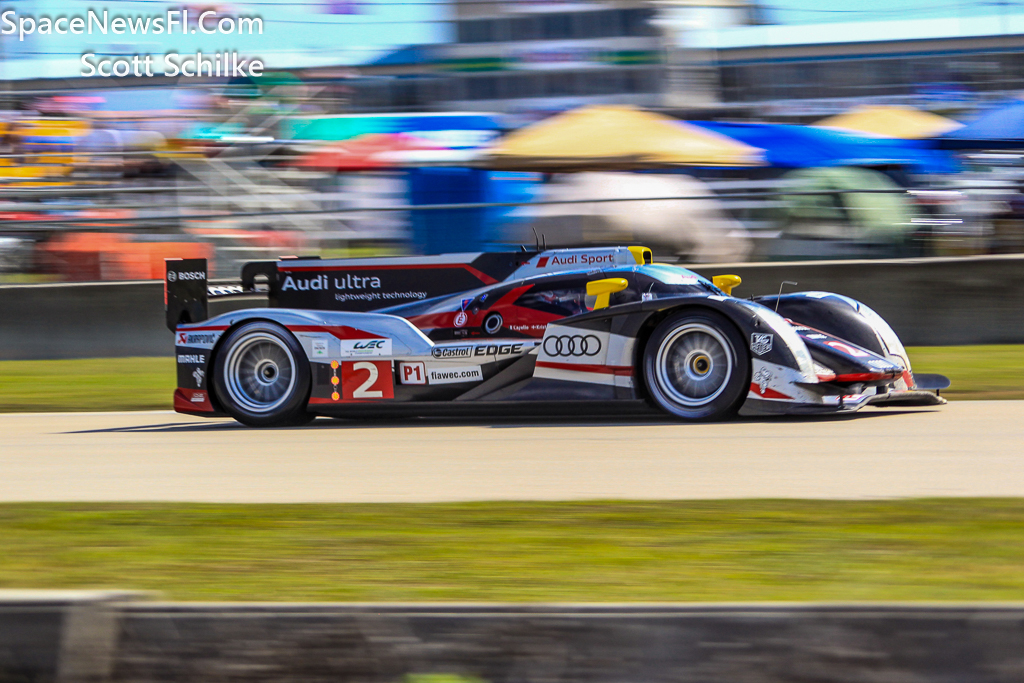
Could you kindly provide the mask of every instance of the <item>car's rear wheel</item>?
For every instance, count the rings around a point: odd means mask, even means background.
[[[223,409],[238,421],[249,426],[286,426],[306,423],[312,418],[305,410],[310,388],[310,369],[304,351],[289,331],[274,323],[257,321],[243,325],[232,331],[224,341],[214,363],[214,389]]]
[[[714,311],[684,312],[671,316],[658,325],[645,347],[643,363],[644,377],[650,398],[655,405],[674,416],[689,420],[717,420],[732,416],[738,409],[749,387],[750,361],[742,336],[728,319]]]

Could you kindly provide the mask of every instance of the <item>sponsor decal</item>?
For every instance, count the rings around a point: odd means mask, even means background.
[[[464,298],[462,299],[461,300],[461,307],[462,311],[466,311],[472,301],[472,298]]]
[[[526,343],[510,343],[508,344],[489,344],[476,346],[474,350],[474,356],[486,356],[493,355],[497,356],[512,355],[517,355],[521,354],[526,346]],[[528,347],[532,348],[533,344]]]
[[[473,346],[436,346],[431,350],[431,355],[435,358],[443,359],[454,358],[470,358],[473,354]]]
[[[427,384],[427,376],[424,362],[403,362],[399,364],[399,380],[402,385],[423,385]]]
[[[421,300],[427,298],[427,293],[423,291],[391,292],[379,292],[374,291],[370,292],[335,293],[334,297],[337,302],[366,301],[370,302],[382,300]]]
[[[600,339],[594,335],[554,335],[545,337],[543,344],[543,350],[546,355],[556,357],[560,356],[567,357],[590,357],[598,355],[602,348]]]
[[[333,290],[354,290],[381,289],[381,281],[379,277],[373,276],[360,276],[347,274],[331,277],[325,274],[306,277],[286,275],[280,291],[324,291],[331,290],[333,285]]]
[[[200,332],[196,333],[184,332],[179,332],[176,341],[176,345],[181,346],[189,346],[210,344],[214,344],[222,333],[218,332]]]
[[[770,352],[773,347],[773,334],[763,333],[751,333],[751,351],[757,355],[762,356]]]
[[[650,301],[654,299],[654,294],[650,292],[645,292],[641,294],[641,301]]]
[[[538,343],[528,341],[526,342],[504,343],[496,343],[460,346],[435,346],[432,350],[431,354],[434,358],[443,359],[464,358],[490,356],[502,356],[519,355],[535,347]]]
[[[200,365],[205,364],[206,360],[204,355],[200,354],[181,354],[177,356],[177,364],[196,364]]]
[[[167,273],[167,280],[170,282],[175,282],[179,280],[184,281],[206,281],[206,273],[202,271],[187,271],[183,272],[169,271]]]
[[[758,385],[759,392],[763,397],[774,377],[770,370],[762,366],[753,377],[754,384]]]
[[[315,357],[326,357],[328,354],[328,341],[325,339],[313,339],[311,343],[312,355]]]
[[[468,320],[468,314],[464,311],[460,311],[455,315],[453,323],[457,327],[462,327],[466,324]]]
[[[392,340],[388,338],[382,339],[354,339],[340,340],[341,356],[345,357],[362,356],[390,356],[392,352]]]
[[[196,382],[197,388],[201,388],[203,380],[205,376],[205,372],[200,368],[196,368],[192,374]]]
[[[573,253],[575,254],[561,256],[557,255],[546,257],[539,257],[536,268],[544,268],[549,266],[579,266],[610,265],[614,264],[614,254],[610,253],[597,255],[582,253]]]
[[[466,382],[477,382],[483,380],[482,370],[480,366],[457,366],[449,368],[431,368],[427,370],[427,375],[429,384],[444,384]]]
[[[889,361],[881,360],[872,360],[867,363],[870,365],[877,368],[888,368],[892,365]]]
[[[197,391],[198,392],[193,392],[190,401],[193,403],[201,403],[205,402],[206,398],[205,392]]]
[[[817,333],[813,333],[808,335],[807,333],[806,338],[810,339],[819,340],[828,339],[828,336],[823,334]]]

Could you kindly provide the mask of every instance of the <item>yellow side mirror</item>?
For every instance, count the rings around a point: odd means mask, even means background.
[[[609,307],[610,295],[628,288],[628,281],[624,278],[609,278],[588,282],[586,291],[587,295],[597,297],[593,310]]]
[[[731,295],[732,289],[738,286],[743,282],[740,276],[731,274],[713,276],[712,280],[713,284],[720,289],[727,295]]]
[[[630,251],[638,265],[649,264],[653,263],[653,255],[650,248],[639,246],[631,246],[627,248]]]

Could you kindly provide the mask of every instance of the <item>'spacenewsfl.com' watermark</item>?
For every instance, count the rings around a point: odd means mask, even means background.
[[[189,14],[189,10],[169,10],[161,14],[134,16],[111,15],[107,10],[88,10],[85,14],[48,16],[19,15],[17,11],[8,9],[0,13],[0,35],[17,35],[20,42],[32,35],[47,36],[82,35],[112,36],[183,35],[262,35],[264,27],[262,17],[222,15],[212,10]],[[263,74],[263,61],[226,51],[205,55],[201,52],[185,55],[173,52],[155,56],[151,54],[117,55],[98,55],[93,51],[81,55],[81,76],[120,77],[184,76],[189,77],[256,77]]]

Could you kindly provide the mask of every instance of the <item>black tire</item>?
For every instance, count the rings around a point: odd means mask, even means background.
[[[289,426],[304,424],[314,418],[306,410],[310,388],[310,369],[306,355],[293,335],[279,324],[257,321],[242,325],[231,332],[221,345],[214,361],[213,388],[223,409],[241,423],[252,427]]]
[[[750,387],[750,359],[743,337],[728,319],[713,311],[690,311],[672,315],[658,325],[644,349],[643,366],[645,383],[651,400],[655,405],[673,416],[687,420],[718,420],[733,416],[739,408]]]

